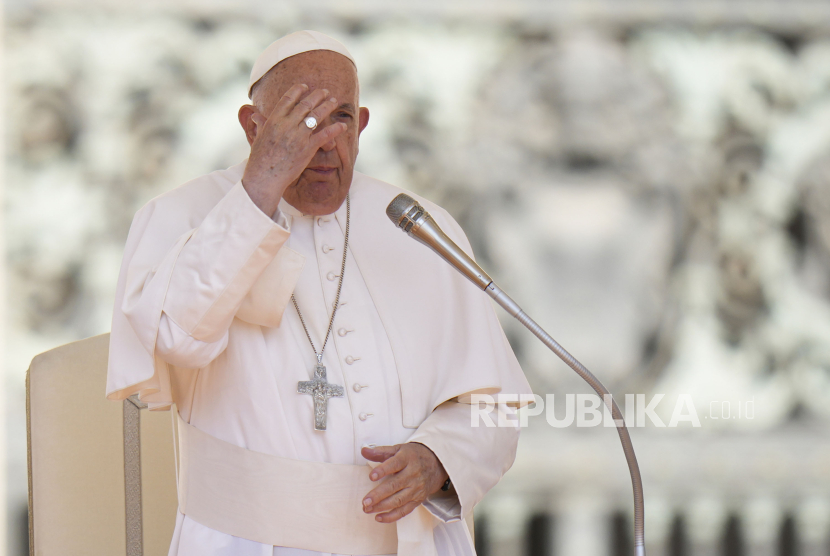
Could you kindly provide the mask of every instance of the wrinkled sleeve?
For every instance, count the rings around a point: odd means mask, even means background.
[[[187,368],[202,368],[226,349],[230,325],[249,291],[288,239],[289,233],[284,217],[278,213],[273,220],[254,204],[239,180],[218,202],[194,228],[189,226],[186,208],[178,212],[154,208],[137,215],[130,233],[118,285],[110,346],[107,395],[111,399],[123,399],[135,393],[153,408],[162,408],[171,404],[169,365]],[[295,280],[279,282],[280,291],[271,293],[288,299]],[[290,268],[290,272],[299,277],[298,268]]]
[[[227,341],[227,329],[244,298],[260,275],[289,237],[289,231],[264,213],[252,202],[240,181],[208,215],[186,243],[174,261],[163,305],[164,314],[192,338],[200,342],[214,343]],[[127,310],[128,319],[133,313]]]
[[[497,406],[497,411],[503,414],[500,419],[492,418],[503,426],[486,426],[483,422],[474,427],[471,415],[471,405],[452,400],[439,405],[418,428],[408,441],[425,445],[435,454],[450,477],[453,487],[449,491],[436,493],[424,502],[424,507],[437,518],[446,523],[466,518],[489,490],[496,485],[515,460],[520,430],[516,423],[515,408],[502,404]]]

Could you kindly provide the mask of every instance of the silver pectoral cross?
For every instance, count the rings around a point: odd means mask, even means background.
[[[318,361],[315,370],[313,379],[309,381],[299,381],[297,391],[302,394],[310,394],[313,396],[314,410],[314,429],[325,431],[327,422],[327,403],[330,397],[344,397],[344,390],[343,386],[327,383],[326,368],[322,363]]]

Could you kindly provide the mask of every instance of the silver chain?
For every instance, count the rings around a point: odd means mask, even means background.
[[[337,291],[331,316],[324,342],[321,350],[318,354],[307,327],[295,298],[292,293],[291,300],[296,310],[307,337],[317,357],[318,363],[322,364],[322,357],[330,335],[337,310],[339,307],[339,299],[341,292],[345,269],[347,254],[350,224],[350,205],[348,193],[346,198],[347,212],[347,217],[342,262]]]

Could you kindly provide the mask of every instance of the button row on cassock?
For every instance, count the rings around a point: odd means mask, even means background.
[[[351,328],[342,327],[338,329],[337,334],[342,338],[355,331]],[[366,384],[362,384],[355,382],[352,387],[354,392],[359,393],[370,385]],[[349,355],[344,359],[346,364],[351,366],[362,358]],[[322,253],[328,254],[337,249],[325,243],[320,248]],[[333,282],[341,276],[330,270],[326,275],[327,281]],[[362,412],[357,415],[360,421],[365,421],[374,416],[374,414],[366,412]],[[324,223],[330,222],[330,218],[318,217],[317,222],[318,226],[322,227]],[[346,301],[340,301],[340,307],[346,305]],[[334,301],[331,307],[335,307]]]

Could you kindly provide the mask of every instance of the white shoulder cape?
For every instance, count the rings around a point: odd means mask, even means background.
[[[404,190],[356,172],[350,190],[352,212],[350,246],[391,342],[401,389],[404,427],[417,428],[438,405],[454,398],[467,402],[471,393],[494,393],[527,394],[532,392],[499,324],[489,298],[433,252],[394,227],[384,212],[390,201]],[[110,345],[107,398],[119,401],[135,393],[153,409],[165,409],[175,402],[170,373],[172,367],[144,346],[154,346],[167,285],[179,252],[211,209],[239,182],[245,164],[202,176],[150,201],[136,214],[129,233],[117,289]],[[302,267],[304,257],[283,246],[252,287],[236,314],[236,318],[262,326],[278,326]],[[472,256],[470,244],[459,226],[445,210],[417,195],[407,192],[425,207],[441,227],[459,246]],[[135,308],[139,296],[154,302],[139,309],[157,326],[135,331],[125,315]],[[150,296],[142,296],[143,287],[160,288]]]

